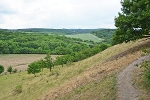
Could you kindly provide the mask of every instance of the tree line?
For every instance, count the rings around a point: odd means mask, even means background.
[[[35,61],[28,65],[28,69],[27,70],[28,74],[34,74],[36,77],[36,73],[38,73],[42,71],[44,67],[45,68],[49,68],[50,72],[51,72],[53,67],[58,65],[62,65],[62,68],[64,64],[68,64],[82,60],[92,56],[108,48],[110,46],[105,44],[99,44],[101,45],[96,45],[96,46],[90,49],[89,47],[89,49],[85,49],[79,52],[73,52],[70,54],[65,55],[61,56],[58,56],[55,61],[52,59],[50,53],[47,54],[45,58],[37,61]]]

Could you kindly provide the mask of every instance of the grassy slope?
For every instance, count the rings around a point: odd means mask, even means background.
[[[50,74],[48,69],[46,69],[35,77],[33,76],[35,75],[28,75],[27,72],[24,72],[13,74],[8,75],[0,76],[0,100],[5,100],[3,99],[12,100],[21,100],[46,99],[66,100],[70,99],[74,100],[75,99],[81,100],[85,99],[88,100],[95,99],[109,100],[116,99],[116,86],[115,88],[116,81],[115,77],[117,73],[131,62],[141,56],[141,52],[139,51],[138,50],[131,54],[129,53],[118,59],[111,61],[110,61],[103,63],[106,59],[107,59],[130,48],[145,42],[147,41],[141,41],[139,42],[132,42],[125,44],[125,43],[113,46],[102,52],[96,55],[82,61],[77,62],[70,65],[66,65],[62,68],[61,66],[56,66]],[[21,84],[22,85],[22,89],[23,89],[22,93],[14,95],[14,90],[16,86]]]
[[[96,36],[92,34],[74,34],[72,35],[65,35],[65,36],[73,38],[79,38],[83,40],[90,40],[96,42],[100,42],[104,39],[99,38]]]

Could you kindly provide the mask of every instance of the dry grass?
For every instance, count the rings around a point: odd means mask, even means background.
[[[66,65],[62,68],[61,66],[54,67],[53,71],[49,74],[49,70],[46,69],[35,77],[33,76],[35,75],[28,75],[27,72],[23,72],[9,75],[6,75],[0,76],[0,100],[6,99],[7,100],[22,100],[49,99],[59,99],[64,100],[62,99],[68,98],[74,100],[76,99],[81,100],[85,98],[89,98],[89,100],[93,99],[96,100],[100,98],[104,100],[111,100],[116,98],[115,90],[116,92],[115,86],[116,82],[115,79],[115,75],[126,66],[131,62],[140,57],[142,53],[138,50],[137,50],[133,53],[128,53],[125,55],[111,61],[105,62],[107,59],[119,53],[121,53],[129,49],[142,43],[146,43],[150,41],[148,40],[141,40],[136,42],[132,42],[125,44],[125,43],[113,46],[102,52],[96,55],[89,58],[70,65]],[[22,93],[15,95],[13,95],[13,91],[17,84],[22,84]]]
[[[62,84],[57,88],[53,90],[54,89],[50,89],[49,93],[45,96],[44,95],[45,99],[51,98],[49,99],[60,97],[62,95],[66,95],[64,94],[70,93],[70,91],[74,90],[74,89],[89,83],[90,82],[97,80],[100,80],[104,78],[104,76],[110,75],[111,74],[115,72],[117,72],[126,66],[130,63],[135,60],[141,56],[141,52],[136,49],[134,53],[130,54],[128,51],[127,54],[120,58],[116,60],[111,61],[103,63],[101,63],[110,57],[115,55],[119,53],[121,53],[131,48],[132,47],[142,44],[147,44],[147,42],[150,42],[149,40],[140,40],[142,41],[132,42],[131,42],[127,44],[120,44],[112,47],[106,50],[101,53],[87,59],[82,61],[83,62],[79,65],[81,66],[85,66],[83,65],[90,66],[88,69],[83,72],[83,73],[76,76],[70,79],[63,84]],[[80,63],[80,61],[74,65],[75,68],[79,68],[78,67],[76,64]],[[103,92],[105,92],[104,90]],[[140,51],[140,48],[139,49]]]

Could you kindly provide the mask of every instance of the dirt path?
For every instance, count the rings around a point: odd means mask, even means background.
[[[142,63],[142,62],[147,60],[150,59],[150,56],[145,56],[143,57],[142,57],[136,60],[127,66],[123,71],[118,74],[117,79],[117,90],[118,100],[139,100],[139,97],[140,93],[137,88],[132,85],[132,74],[133,70],[137,68],[135,65]]]

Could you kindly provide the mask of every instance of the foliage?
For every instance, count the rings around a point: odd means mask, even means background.
[[[31,33],[27,33],[13,32],[1,31],[0,29],[0,54],[47,54],[50,50],[51,52],[51,54],[55,54],[60,55],[70,54],[72,52],[77,52],[90,47],[86,44],[80,39],[66,38],[68,37],[53,34],[49,34]]]
[[[119,16],[115,18],[115,25],[117,28],[113,37],[114,43],[115,44],[119,43],[126,42],[138,39],[144,37],[144,36],[149,34],[150,26],[150,5],[149,7],[150,1],[148,0],[122,0],[121,3],[122,7],[121,11],[123,12],[119,13]]]
[[[53,61],[49,52],[44,59],[45,59],[45,61],[46,67],[50,69],[50,73],[51,72],[53,65],[54,67]]]
[[[12,67],[10,65],[7,69],[7,72],[10,72],[10,75],[12,71]]]
[[[0,75],[3,71],[4,73],[4,66],[2,65],[0,65]]]
[[[46,68],[46,62],[42,59],[40,60],[38,60],[37,63],[42,70],[43,72],[43,68]]]
[[[112,43],[112,39],[111,39],[115,31],[115,29],[103,29],[101,30],[93,31],[90,33],[100,38],[104,39],[103,42],[111,44]]]
[[[36,61],[32,62],[32,63],[28,65],[28,69],[27,70],[28,74],[34,74],[36,76],[35,74],[41,72],[41,68],[37,62]]]
[[[106,44],[100,44],[98,45],[97,45],[92,48],[83,50],[79,52],[73,52],[70,54],[62,56],[57,57],[54,63],[56,64],[54,65],[62,65],[63,68],[63,64],[66,64],[71,62],[75,62],[85,59],[94,55],[108,48],[108,45]]]

